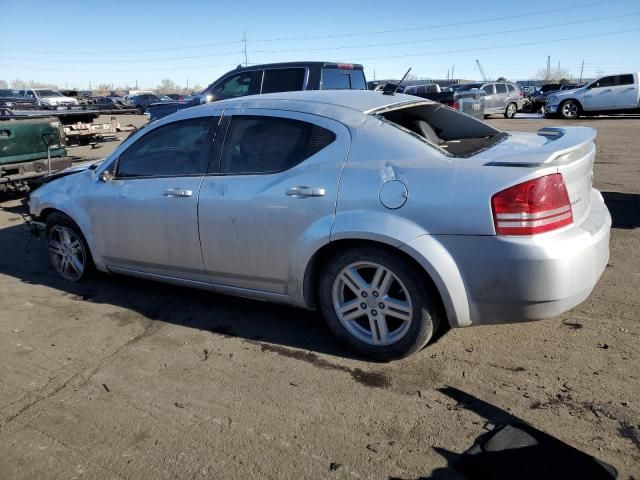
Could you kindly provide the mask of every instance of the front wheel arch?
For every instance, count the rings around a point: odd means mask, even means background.
[[[581,103],[581,102],[574,98],[568,98],[561,101],[558,106],[557,115],[561,118],[566,118],[562,115],[561,110],[563,105],[568,102],[572,102],[576,104],[578,110],[575,118],[577,118],[582,115],[583,115],[584,111],[583,107]]]

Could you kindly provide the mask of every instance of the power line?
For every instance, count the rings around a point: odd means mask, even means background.
[[[506,45],[506,44],[488,47],[481,47],[469,49],[463,49],[443,51],[416,53],[374,57],[369,57],[359,58],[358,61],[369,60],[374,60],[396,58],[416,57],[434,55],[456,53],[461,53],[501,49],[513,47],[535,45],[551,43],[562,41],[590,38],[640,31],[640,27],[635,29],[623,30],[571,37],[567,37],[549,40],[511,44]]]
[[[519,18],[524,18],[571,10],[622,2],[626,0],[605,0],[601,1],[582,4],[567,7],[555,8],[549,11],[539,11],[530,13],[495,17],[442,24],[436,24],[414,27],[362,32],[354,32],[330,35],[325,34],[308,36],[292,37],[268,38],[253,40],[255,42],[268,42],[338,38],[358,36],[366,36],[416,31],[460,26],[514,19]],[[99,50],[100,55],[108,54],[141,53],[178,50],[196,48],[205,48],[243,43],[242,38],[241,40],[169,47],[142,49],[136,49],[105,51]],[[0,50],[22,53],[55,54],[68,54],[68,51],[23,50],[7,47],[1,47]],[[96,50],[74,51],[73,53],[79,55],[96,55]]]
[[[215,53],[209,54],[188,56],[170,57],[146,59],[109,60],[64,60],[65,63],[80,63],[84,64],[91,63],[135,63],[158,62],[176,60],[199,59],[219,56],[240,55],[245,53],[244,49],[238,51]],[[16,60],[32,62],[60,62],[60,60],[40,59],[13,57],[0,57],[0,60]]]
[[[372,44],[352,45],[348,45],[333,47],[326,47],[295,49],[265,50],[254,50],[253,53],[289,53],[313,51],[335,50],[339,50],[380,47],[385,46],[392,46],[452,40],[490,36],[535,30],[537,31],[546,28],[562,27],[569,25],[594,22],[599,22],[603,20],[615,19],[625,17],[640,15],[640,11],[636,13],[580,20],[544,25],[492,32],[473,34],[433,38],[429,39],[379,43]]]
[[[570,7],[554,8],[553,10],[532,12],[532,13],[477,19],[453,23],[429,25],[423,26],[364,32],[358,32],[328,35],[320,35],[293,37],[286,37],[261,39],[253,40],[255,42],[272,42],[281,41],[304,40],[335,38],[340,38],[356,36],[374,35],[403,32],[459,26],[497,21],[543,15],[569,10],[575,10],[595,6],[600,6],[613,3],[619,3],[625,0],[604,0],[606,1],[593,2],[585,4],[575,5]]]
[[[30,66],[22,66],[4,65],[0,64],[0,67],[44,71],[78,73],[124,73],[147,72],[168,71],[183,70],[204,69],[220,67],[234,67],[238,65],[237,63],[231,63],[227,64],[204,65],[190,66],[182,66],[178,65],[174,67],[164,68],[140,69],[133,70],[129,69],[123,70],[86,70],[66,69],[46,68]]]

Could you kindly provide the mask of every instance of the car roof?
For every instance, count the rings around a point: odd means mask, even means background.
[[[240,66],[231,71],[253,70],[258,69],[271,69],[291,67],[308,67],[312,66],[329,67],[337,67],[340,65],[350,65],[350,69],[363,70],[363,65],[345,62],[343,63],[337,62],[314,61],[295,61],[291,62],[282,62],[261,64],[246,66]]]
[[[158,125],[174,121],[201,116],[210,112],[218,116],[223,109],[260,109],[290,111],[313,114],[337,120],[348,126],[355,127],[363,122],[363,114],[372,114],[378,111],[412,105],[416,106],[437,104],[433,101],[405,94],[385,95],[380,92],[365,90],[333,90],[317,91],[296,91],[246,96],[233,99],[222,100],[181,110],[158,121]]]
[[[431,101],[404,94],[385,95],[380,92],[365,90],[315,90],[311,91],[296,91],[247,96],[215,102],[202,106],[212,108],[271,108],[284,103],[291,105],[309,105],[304,110],[314,110],[326,108],[327,105],[353,110],[362,113],[368,113],[372,111],[402,104],[436,103]]]

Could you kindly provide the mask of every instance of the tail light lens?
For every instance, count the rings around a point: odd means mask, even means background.
[[[451,104],[451,108],[456,109],[454,110],[458,110],[460,109],[460,105],[456,102],[454,102]]]
[[[557,229],[572,223],[573,219],[570,201],[566,187],[561,174],[556,173],[525,182],[511,187],[493,195],[491,201],[495,228],[497,235],[532,235]]]

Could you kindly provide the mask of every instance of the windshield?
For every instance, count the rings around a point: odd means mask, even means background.
[[[60,92],[53,90],[35,90],[36,94],[40,97],[59,97],[63,96]]]
[[[473,89],[477,89],[482,87],[482,83],[470,83],[468,84],[464,84],[456,86],[456,91],[467,91]]]
[[[166,95],[157,95],[157,98],[162,101],[173,101],[173,99]]]

